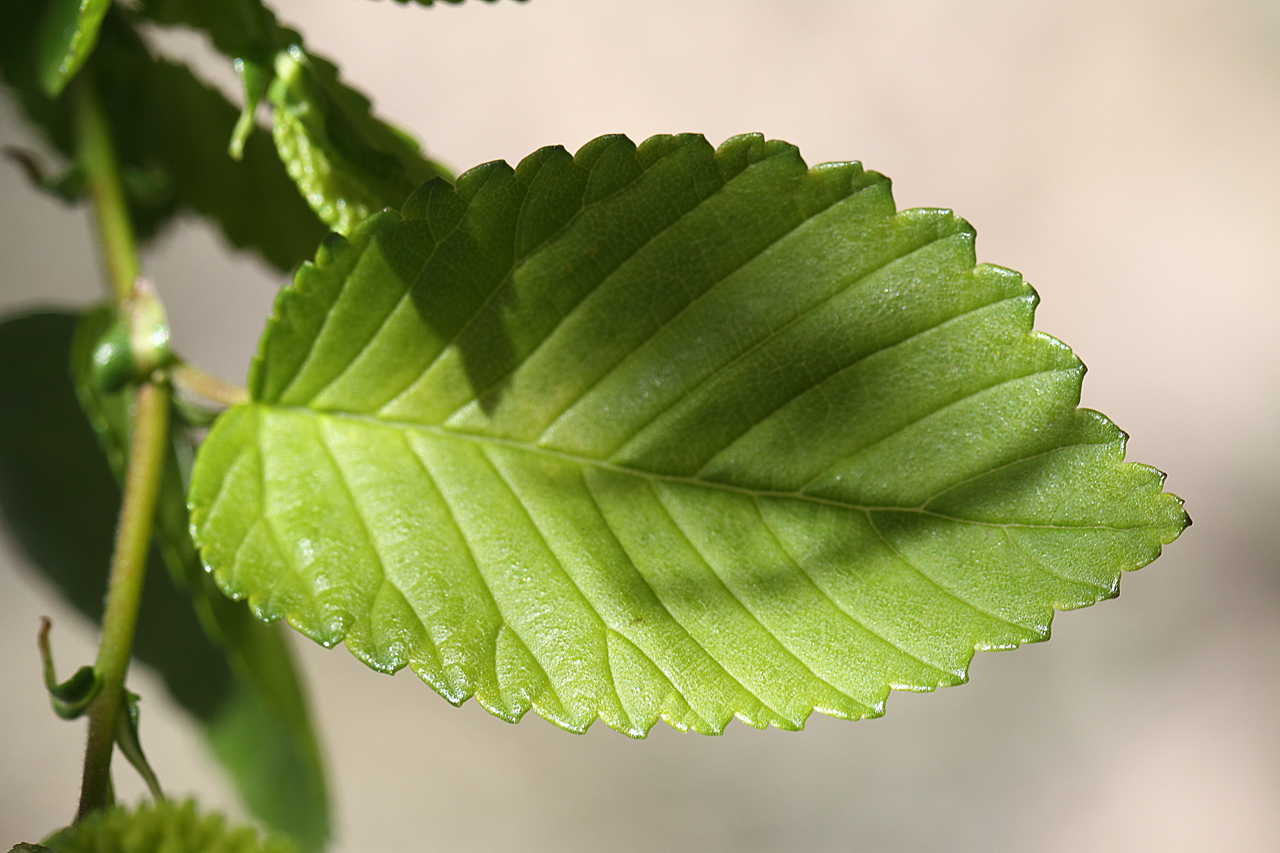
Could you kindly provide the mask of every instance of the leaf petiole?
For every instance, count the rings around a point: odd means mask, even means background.
[[[205,372],[184,362],[178,362],[169,369],[169,375],[176,389],[185,394],[227,407],[243,404],[249,401],[249,395],[247,390]]]

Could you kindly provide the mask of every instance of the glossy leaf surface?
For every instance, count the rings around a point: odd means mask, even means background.
[[[252,811],[273,827],[296,834],[308,849],[319,849],[327,832],[327,805],[323,778],[301,688],[281,632],[252,618],[244,605],[228,601],[203,573],[190,541],[178,452],[185,440],[180,436],[165,472],[157,514],[156,542],[147,571],[134,646],[135,657],[158,671],[172,696],[206,726],[214,749],[235,779]],[[82,381],[80,392],[99,430],[107,456],[79,404],[68,366],[73,359],[82,378],[98,333],[111,323],[109,313],[100,310],[86,316],[73,352],[74,315],[47,313],[9,319],[0,324],[0,510],[29,558],[76,608],[94,622],[100,622],[120,495],[112,469],[124,470],[127,395],[95,393]]]
[[[543,148],[513,168],[495,162],[420,188],[399,212],[377,214],[346,239],[333,235],[279,298],[250,375],[251,403],[224,413],[199,451],[190,497],[201,554],[225,591],[329,646],[344,641],[357,657],[384,673],[408,665],[452,703],[474,696],[493,713],[513,721],[529,709],[574,732],[597,719],[637,737],[663,718],[676,728],[718,733],[735,715],[753,726],[801,727],[813,709],[848,719],[882,714],[889,688],[926,690],[963,681],[973,652],[1047,639],[1053,612],[1115,596],[1121,571],[1150,563],[1189,521],[1154,469],[1123,462],[1124,434],[1099,413],[1076,409],[1084,368],[1064,344],[1031,330],[1036,296],[1015,272],[974,262],[974,230],[947,210],[896,211],[886,179],[850,163],[807,168],[792,145],[739,136],[714,151],[700,136],[595,139],[576,154]]]

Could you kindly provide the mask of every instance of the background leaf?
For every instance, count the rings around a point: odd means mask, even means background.
[[[1077,408],[1083,366],[1061,342],[1031,331],[1036,294],[1014,272],[975,263],[973,229],[945,210],[895,211],[887,180],[852,163],[807,168],[792,145],[739,136],[714,151],[700,136],[653,137],[638,148],[622,137],[600,137],[571,157],[561,148],[540,149],[514,169],[497,162],[421,187],[399,213],[377,214],[347,239],[334,235],[280,296],[249,377],[253,402],[225,413],[200,449],[191,489],[192,520],[204,556],[224,590],[330,647],[341,641],[367,665],[387,673],[408,665],[452,703],[474,696],[494,714],[515,721],[530,707],[567,730],[584,731],[596,718],[637,737],[662,718],[677,728],[719,733],[734,715],[755,726],[801,727],[813,709],[848,719],[881,714],[890,688],[923,690],[964,681],[973,652],[1047,639],[1053,613],[1116,595],[1120,571],[1148,564],[1189,522],[1156,470],[1123,462],[1124,435],[1102,415]]]
[[[190,461],[191,448],[183,433],[175,430],[175,446],[165,471],[158,508],[155,543],[147,573],[134,648],[136,657],[159,672],[172,696],[206,725],[214,749],[233,776],[252,812],[272,826],[295,835],[307,849],[319,849],[327,836],[327,806],[322,769],[299,681],[280,631],[253,620],[244,606],[224,598],[203,573],[188,535],[180,456]],[[73,340],[78,318],[69,314],[33,314],[0,323],[0,507],[23,550],[77,609],[96,622],[100,621],[120,492],[111,469],[123,470],[127,444],[127,394],[97,394],[83,381],[79,390],[95,426],[83,414],[69,372],[69,361],[83,378],[96,337],[110,324],[110,313],[104,309],[87,314]],[[94,426],[107,452],[105,459]]]
[[[227,156],[226,147],[239,111],[219,92],[199,81],[185,66],[155,59],[122,13],[114,9],[104,21],[94,70],[118,154],[135,227],[143,239],[155,236],[178,214],[191,211],[212,219],[234,246],[255,251],[278,269],[288,270],[311,255],[326,230],[300,198],[268,139],[249,138],[240,163]],[[49,98],[38,85],[34,42],[45,3],[9,4],[0,16],[0,68],[32,122],[43,129],[49,142],[69,159],[75,157],[68,98]]]
[[[274,65],[276,76],[267,93],[273,107],[273,135],[278,153],[316,214],[335,231],[345,234],[370,215],[386,208],[398,209],[421,182],[448,174],[440,167],[422,157],[414,139],[372,116],[369,99],[339,82],[336,66],[293,47],[276,55]]]
[[[435,176],[449,177],[446,169],[424,157],[413,136],[373,115],[371,102],[365,95],[341,81],[334,63],[306,51],[299,33],[278,25],[274,15],[256,0],[148,0],[141,5],[141,14],[159,24],[187,26],[205,31],[219,50],[238,63],[246,89],[246,111],[241,122],[247,121],[258,97],[265,92],[273,106],[273,137],[279,155],[302,194],[325,224],[344,234],[370,214],[386,207],[398,208],[416,186]],[[232,146],[238,145],[249,125],[242,122]]]

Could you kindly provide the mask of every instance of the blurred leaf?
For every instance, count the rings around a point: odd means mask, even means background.
[[[452,5],[457,5],[466,1],[464,0],[395,0],[395,2],[401,5],[405,5],[409,3],[416,3],[417,5],[432,6],[437,2],[446,3]],[[486,0],[486,2],[496,2],[496,0]],[[518,2],[524,2],[524,0],[515,0]]]
[[[408,133],[374,116],[369,98],[340,80],[335,64],[307,52],[298,32],[279,26],[273,14],[255,0],[144,0],[139,13],[158,24],[187,26],[205,31],[219,50],[235,61],[244,83],[246,105],[232,139],[232,151],[244,143],[258,99],[265,93],[273,106],[273,135],[279,155],[304,196],[325,223],[344,234],[369,214],[387,207],[398,208],[414,188],[434,176],[449,177],[446,169],[424,157],[418,143]]]
[[[52,96],[58,95],[69,81],[79,70],[92,52],[97,42],[99,28],[106,13],[111,5],[111,0],[50,0],[40,35],[40,80],[45,92]]]
[[[422,157],[413,139],[373,117],[369,100],[339,82],[336,67],[295,47],[275,55],[275,79],[267,92],[274,109],[273,135],[279,156],[318,216],[335,231],[345,234],[369,216],[385,208],[398,209],[418,185],[432,178],[446,175],[442,169]]]
[[[202,83],[184,66],[155,59],[121,12],[113,11],[104,19],[94,67],[117,152],[136,230],[143,240],[156,234],[178,214],[188,210],[214,220],[232,244],[258,253],[277,268],[287,271],[310,255],[327,230],[299,196],[269,140],[249,138],[240,163],[227,156],[226,145],[236,124],[238,110],[218,91]],[[8,4],[0,14],[0,67],[31,121],[44,130],[50,143],[70,159],[75,159],[69,100],[49,98],[37,84],[33,44],[42,2]]]
[[[573,157],[560,147],[538,150],[513,169],[498,161],[420,188],[400,211],[374,215],[347,239],[333,234],[278,298],[249,377],[251,402],[224,412],[200,448],[191,484],[192,527],[223,590],[331,648],[338,643],[381,673],[409,666],[452,703],[474,696],[489,711],[514,722],[529,708],[566,729],[582,732],[596,720],[638,737],[662,718],[677,728],[717,734],[735,716],[754,726],[802,727],[812,710],[847,718],[881,715],[890,688],[925,690],[964,681],[974,651],[1048,639],[1052,613],[1116,595],[1120,572],[1150,563],[1189,521],[1156,470],[1123,461],[1125,435],[1099,413],[1076,409],[1084,368],[1064,344],[1031,330],[1036,296],[1015,272],[975,263],[973,228],[947,210],[896,211],[887,179],[849,162],[807,168],[795,147],[746,135],[714,149],[700,136],[654,137],[638,147],[618,136],[592,140]]]
[[[206,725],[214,749],[239,784],[251,810],[270,825],[297,836],[307,850],[321,849],[328,832],[328,808],[322,769],[301,686],[281,630],[255,621],[244,606],[224,598],[201,568],[187,532],[183,470],[193,450],[179,429],[162,481],[155,540],[146,578],[134,647],[136,657],[159,672],[173,697]],[[74,352],[80,376],[99,334],[112,322],[109,310],[87,313],[77,333],[75,315],[47,313],[9,319],[0,324],[0,506],[21,548],[73,605],[93,621],[100,622],[120,495],[112,466],[122,472],[127,452],[127,394],[102,394],[82,385],[86,406],[93,413],[110,465],[78,401],[67,363]],[[257,747],[228,752],[224,744],[235,738]]]
[[[48,637],[53,623],[47,617],[42,620],[42,625],[38,635],[38,645],[42,662],[45,686],[55,713],[64,719],[74,719],[84,714],[93,700],[101,690],[102,684],[93,666],[82,666],[66,681],[59,683],[56,677],[56,670]]]
[[[264,839],[250,826],[229,826],[221,814],[200,814],[191,801],[179,803],[160,801],[140,804],[135,810],[113,807],[88,815],[75,826],[59,831],[44,842],[53,853],[292,853],[293,848],[287,839],[271,836]]]

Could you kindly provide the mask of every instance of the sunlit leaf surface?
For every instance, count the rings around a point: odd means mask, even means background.
[[[1064,344],[1031,330],[1036,296],[1015,272],[975,262],[973,228],[946,210],[896,211],[886,178],[849,163],[808,168],[792,145],[739,136],[715,150],[699,136],[595,139],[574,155],[548,147],[512,167],[495,162],[419,188],[399,212],[376,214],[346,238],[333,235],[278,299],[250,376],[252,402],[225,413],[200,450],[190,495],[201,554],[225,591],[329,646],[341,642],[370,666],[387,673],[408,665],[452,703],[474,696],[493,713],[513,721],[529,709],[575,732],[597,719],[637,737],[663,718],[677,728],[718,733],[735,715],[753,726],[801,727],[813,709],[848,719],[882,714],[889,688],[926,690],[963,681],[973,652],[1047,639],[1053,613],[1116,595],[1120,572],[1150,563],[1189,521],[1155,469],[1123,462],[1124,434],[1099,413],[1077,409],[1084,368]]]

